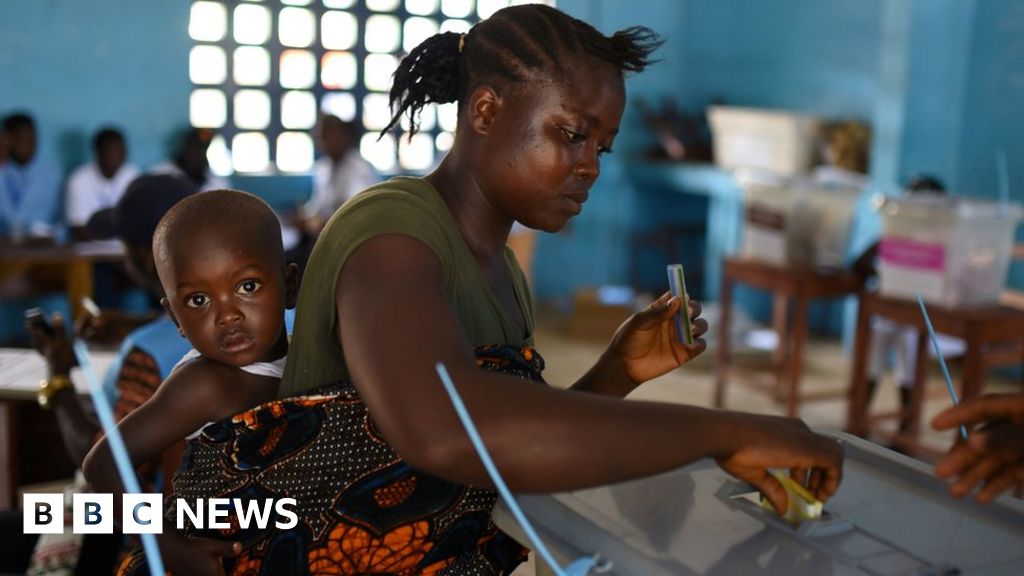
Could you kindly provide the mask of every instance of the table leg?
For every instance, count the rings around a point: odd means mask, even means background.
[[[982,348],[972,330],[969,330],[966,336],[967,347],[964,359],[963,378],[961,393],[961,401],[978,396],[984,388],[986,374]]]
[[[777,339],[777,344],[772,356],[772,365],[775,376],[775,398],[778,403],[786,401],[790,378],[790,371],[789,360],[792,354],[792,343],[790,338],[791,328],[789,321],[789,312],[790,296],[778,291],[774,296],[773,307],[773,326]]]
[[[93,274],[93,266],[91,261],[87,259],[77,259],[67,264],[66,270],[67,294],[70,300],[70,304],[73,318],[79,317],[82,312],[82,299],[85,297],[92,297],[94,281]]]
[[[910,406],[900,406],[901,423],[906,420],[907,426],[905,431],[901,431],[901,435],[910,440],[912,445],[916,446],[919,440],[921,425],[921,418],[926,394],[928,378],[928,366],[930,339],[926,330],[919,330],[917,338],[917,349],[915,358],[914,381],[910,396]]]
[[[8,509],[20,505],[15,501],[15,493],[19,480],[17,476],[17,466],[19,437],[16,416],[16,410],[13,402],[0,400],[0,509]]]
[[[852,372],[849,392],[848,413],[846,428],[848,432],[861,437],[867,434],[867,412],[869,396],[867,377],[867,364],[872,335],[870,327],[870,308],[862,297],[858,303],[858,307],[852,363]]]
[[[800,399],[799,386],[802,374],[803,363],[802,354],[807,337],[809,320],[808,313],[809,299],[800,293],[796,298],[796,303],[792,327],[789,332],[792,338],[792,343],[788,359],[789,363],[787,377],[788,389],[786,395],[786,414],[790,417],[796,417]]]
[[[724,407],[725,401],[724,397],[728,374],[730,337],[731,305],[733,286],[733,282],[729,275],[727,266],[722,278],[719,302],[720,308],[715,370],[716,374],[716,381],[713,401],[715,407]]]

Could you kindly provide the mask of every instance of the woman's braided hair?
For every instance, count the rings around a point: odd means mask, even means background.
[[[389,100],[394,115],[381,135],[393,128],[407,112],[410,122],[410,134],[417,132],[419,111],[428,103],[440,104],[460,101],[468,92],[485,83],[503,86],[543,78],[563,78],[578,62],[574,57],[585,54],[607,61],[624,73],[642,71],[653,62],[649,55],[664,42],[660,36],[647,27],[631,27],[606,36],[588,24],[544,4],[526,4],[503,9],[473,27],[467,35],[450,32],[437,34],[422,42],[403,59],[395,72]]]

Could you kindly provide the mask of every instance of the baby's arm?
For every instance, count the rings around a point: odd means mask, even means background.
[[[230,370],[200,359],[176,371],[164,382],[152,397],[118,424],[118,428],[133,466],[150,461],[208,422],[218,420],[224,416],[224,406],[230,402]],[[217,556],[230,555],[236,551],[232,542],[205,542],[189,543],[168,524],[158,539],[169,568],[176,573],[216,573],[220,568]],[[104,436],[92,449],[83,463],[83,473],[98,493],[113,493],[115,521],[121,518],[120,502],[124,489],[110,450],[108,438]],[[209,555],[185,553],[183,547],[209,551]],[[187,566],[177,564],[181,560],[190,561]]]

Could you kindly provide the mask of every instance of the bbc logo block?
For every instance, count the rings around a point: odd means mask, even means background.
[[[115,511],[113,506],[114,498],[113,494],[79,493],[72,496],[72,532],[76,534],[111,534],[115,532]],[[127,534],[162,534],[163,522],[162,494],[157,493],[123,494],[121,503],[120,532]],[[64,494],[25,494],[23,501],[23,534],[57,534],[65,532]]]
[[[59,534],[64,532],[64,496],[61,492],[54,494],[25,494],[23,498],[23,534]]]

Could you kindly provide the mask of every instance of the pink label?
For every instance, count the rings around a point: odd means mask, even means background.
[[[940,243],[925,243],[901,237],[887,237],[882,240],[880,246],[880,256],[882,260],[891,265],[924,270],[940,271],[944,269],[946,247]]]

